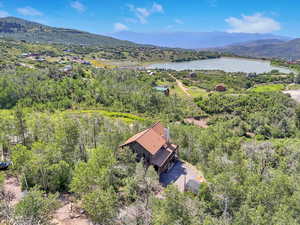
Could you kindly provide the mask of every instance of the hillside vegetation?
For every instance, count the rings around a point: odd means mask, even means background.
[[[0,18],[0,35],[1,37],[17,39],[18,40],[24,40],[29,42],[52,43],[68,44],[87,45],[97,45],[106,47],[125,46],[134,46],[135,44],[127,41],[123,41],[113,38],[101,35],[98,35],[76,30],[62,28],[58,28],[47,26],[37,23],[13,17],[7,17],[5,18]]]
[[[119,61],[120,52],[114,47],[71,46],[52,44],[36,44],[2,40],[0,47],[0,148],[4,160],[13,162],[8,170],[0,173],[0,223],[7,225],[52,225],[55,212],[70,206],[95,224],[116,225],[188,225],[253,224],[258,225],[299,224],[300,201],[300,106],[289,96],[280,91],[300,82],[298,74],[282,74],[277,71],[261,74],[229,73],[221,71],[183,71],[110,68],[100,68],[88,62],[92,59],[97,60],[104,56],[108,58],[100,62]],[[180,192],[174,185],[163,188],[153,167],[145,167],[128,148],[119,149],[121,143],[160,120],[170,131],[172,142],[179,145],[179,158],[203,172],[205,179],[196,192]],[[153,59],[146,48],[123,47],[122,54],[126,57],[141,62]],[[173,56],[183,57],[186,53],[199,57],[211,57],[198,52],[149,48],[156,53],[155,57],[163,52],[162,60],[168,60]],[[7,181],[12,177],[16,178],[26,195],[17,201],[7,188]],[[207,123],[205,128],[187,123],[187,118],[198,120],[204,118]],[[153,89],[159,85],[167,85],[170,89],[170,96]],[[217,92],[215,86],[221,83],[227,88],[222,92]],[[123,54],[132,51],[138,54]],[[141,55],[148,55],[141,60]]]

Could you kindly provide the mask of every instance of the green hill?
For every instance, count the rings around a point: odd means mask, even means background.
[[[29,21],[13,17],[6,17],[4,18],[0,18],[0,37],[9,38],[31,42],[50,43],[70,44],[83,45],[96,45],[105,47],[128,46],[135,46],[136,44],[128,41],[124,41],[109,37],[71,29],[59,28],[52,27]]]

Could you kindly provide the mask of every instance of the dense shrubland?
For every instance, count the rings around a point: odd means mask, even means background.
[[[61,110],[79,108],[82,106],[90,108],[109,108],[114,111],[139,113],[151,116],[164,116],[172,120],[177,120],[183,117],[187,112],[188,103],[175,96],[167,97],[153,90],[152,79],[142,74],[128,71],[122,71],[118,72],[102,70],[89,71],[79,68],[67,76],[61,76],[57,70],[53,69],[38,71],[18,70],[14,73],[10,72],[4,73],[0,79],[0,104],[1,108],[8,109],[12,108],[20,103],[23,107],[29,107],[40,110]]]
[[[241,135],[245,135],[248,131],[257,135],[262,139],[293,137],[295,133],[299,133],[296,128],[297,120],[295,110],[295,102],[288,97],[288,96],[281,93],[271,92],[273,93],[255,93],[244,95],[245,94],[237,95],[228,95],[214,94],[207,98],[202,98],[196,99],[199,106],[207,113],[215,116],[209,123],[219,123],[220,121],[224,121],[240,128],[241,132]]]
[[[226,88],[232,91],[238,92],[242,92],[256,86],[264,84],[280,84],[284,85],[293,83],[296,76],[292,73],[288,74],[282,74],[275,70],[268,73],[260,74],[233,73],[228,73],[221,71],[195,71],[197,72],[189,71],[181,71],[179,72],[169,71],[169,73],[172,73],[176,78],[181,80],[187,86],[196,86],[204,89],[208,91],[214,91],[216,85],[220,84],[224,84]],[[161,72],[161,78],[165,80],[169,80],[167,73]]]
[[[77,198],[82,200],[82,206],[94,221],[104,224],[117,224],[120,220],[127,224],[222,224],[226,223],[235,224],[241,224],[243,220],[248,224],[278,224],[277,221],[289,221],[289,224],[298,224],[299,207],[297,202],[299,198],[299,152],[300,142],[296,138],[295,134],[289,139],[277,139],[271,138],[267,141],[263,141],[247,138],[242,135],[244,131],[240,125],[241,121],[235,124],[233,120],[222,120],[206,129],[201,130],[197,127],[178,124],[170,124],[170,129],[173,140],[180,145],[180,157],[192,163],[204,172],[208,183],[202,186],[198,195],[188,193],[182,194],[172,187],[165,190],[165,199],[160,199],[155,197],[154,193],[161,188],[158,184],[156,175],[152,168],[145,171],[141,163],[137,165],[133,156],[128,150],[118,151],[118,145],[128,137],[149,125],[149,122],[138,121],[131,125],[115,119],[104,117],[96,113],[90,114],[73,114],[24,112],[19,119],[16,114],[3,116],[1,126],[7,130],[1,135],[4,144],[7,140],[6,133],[16,135],[22,144],[25,132],[25,145],[19,144],[11,149],[11,157],[13,161],[13,169],[19,174],[23,189],[29,189],[38,185],[41,189],[51,193],[69,191],[76,193]],[[128,217],[124,211],[128,206],[136,213]],[[19,214],[38,213],[43,212],[28,212],[20,209]],[[26,198],[20,207],[30,200]],[[296,121],[294,117],[289,119]]]

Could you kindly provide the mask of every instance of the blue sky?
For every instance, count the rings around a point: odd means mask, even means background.
[[[300,4],[299,0],[254,0],[250,1],[240,0],[157,0],[153,1],[139,0],[54,0],[0,0],[0,17],[9,16],[14,16],[39,22],[52,26],[74,28],[95,33],[107,33],[126,30],[141,32],[162,31],[220,31],[254,33],[273,33],[295,37],[300,37]]]

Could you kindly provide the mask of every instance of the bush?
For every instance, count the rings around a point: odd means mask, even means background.
[[[98,223],[101,224],[113,224],[113,218],[116,216],[117,212],[117,197],[115,192],[111,189],[109,189],[106,191],[98,189],[87,194],[83,197],[83,206],[84,208],[91,217],[93,221]]]
[[[32,221],[34,225],[35,224],[47,225],[52,223],[50,222],[52,217],[51,215],[54,210],[59,206],[57,199],[58,195],[57,194],[53,195],[51,194],[47,196],[46,196],[45,192],[41,191],[36,187],[32,189],[31,189],[21,201],[16,205],[15,212],[16,219],[19,220]]]

